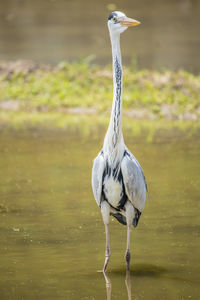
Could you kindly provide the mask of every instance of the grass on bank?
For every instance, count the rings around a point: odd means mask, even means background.
[[[72,109],[78,108],[84,112],[99,113],[110,110],[112,101],[112,70],[111,66],[101,67],[89,64],[86,59],[74,63],[62,62],[55,67],[43,65],[32,62],[28,62],[0,63],[0,109],[28,112],[38,111],[47,112],[68,112],[71,108],[73,113],[77,111]],[[123,99],[123,104],[124,112],[134,117],[149,118],[190,119],[200,119],[200,77],[184,71],[180,71],[174,72],[165,70],[161,72],[145,70],[135,71],[130,68],[126,67],[123,70],[124,76]]]

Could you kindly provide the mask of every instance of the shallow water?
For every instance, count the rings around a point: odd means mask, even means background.
[[[106,299],[106,284],[102,273],[96,272],[103,266],[105,240],[103,224],[99,210],[92,196],[90,181],[92,159],[100,149],[104,131],[84,138],[78,131],[76,135],[63,131],[24,131],[3,131],[0,135],[0,238],[1,242],[0,253],[0,299]],[[200,243],[199,237],[200,233],[199,202],[200,182],[199,171],[200,143],[199,136],[188,135],[172,130],[168,132],[158,132],[153,138],[152,142],[147,142],[145,133],[135,139],[129,131],[124,132],[128,147],[134,152],[143,167],[149,187],[150,198],[136,230],[132,229],[131,244],[132,255],[130,281],[127,288],[125,282],[125,266],[124,255],[126,243],[126,228],[112,219],[110,229],[112,254],[107,273],[112,286],[107,285],[108,295],[111,291],[111,299],[198,299],[200,291],[199,259]]]
[[[90,55],[95,55],[98,63],[107,64],[111,62],[110,44],[107,26],[107,20],[109,13],[113,10],[122,10],[128,15],[141,21],[141,25],[136,28],[128,30],[122,37],[122,46],[123,62],[129,64],[134,57],[133,66],[140,68],[151,68],[155,69],[166,68],[174,69],[181,68],[198,73],[200,69],[200,62],[199,58],[200,46],[200,39],[199,34],[200,20],[199,16],[200,4],[199,0],[166,0],[164,1],[152,0],[149,6],[149,0],[136,1],[124,0],[122,1],[116,0],[112,6],[110,0],[99,1],[95,0],[75,0],[71,1],[67,0],[36,0],[32,1],[28,0],[1,0],[0,15],[0,60],[28,59],[33,59],[38,61],[55,63],[62,60],[77,59],[77,57],[86,57]]]

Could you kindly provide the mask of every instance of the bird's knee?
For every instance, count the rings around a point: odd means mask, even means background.
[[[127,250],[125,256],[126,262],[129,263],[130,261],[131,256],[130,251],[131,250]]]

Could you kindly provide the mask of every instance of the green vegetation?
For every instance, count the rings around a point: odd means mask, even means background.
[[[112,97],[112,70],[111,66],[103,67],[92,65],[86,59],[72,63],[62,62],[55,67],[43,65],[32,62],[0,63],[0,111],[14,111],[16,115],[20,112],[26,113],[33,112],[53,113],[58,112],[64,113],[89,114],[102,113],[111,109]],[[145,70],[137,71],[124,67],[124,86],[123,101],[124,115],[135,118],[148,118],[153,119],[157,118],[172,119],[187,119],[198,120],[200,117],[200,76],[196,76],[184,71],[161,71],[163,72]]]

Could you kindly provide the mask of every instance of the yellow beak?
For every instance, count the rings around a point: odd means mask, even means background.
[[[136,26],[140,24],[140,22],[131,18],[126,17],[119,20],[119,21],[122,26],[128,27],[132,26]]]

